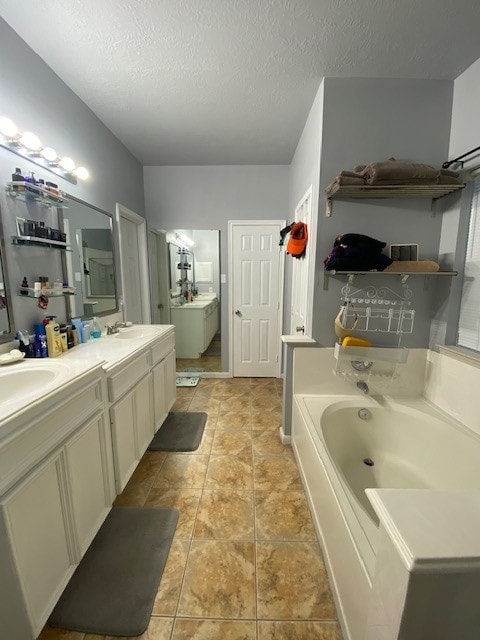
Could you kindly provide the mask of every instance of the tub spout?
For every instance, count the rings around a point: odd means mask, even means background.
[[[361,380],[357,382],[356,385],[365,395],[369,394],[369,388],[366,382],[365,382]]]

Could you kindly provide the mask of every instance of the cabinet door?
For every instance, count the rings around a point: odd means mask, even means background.
[[[150,374],[135,386],[135,418],[137,450],[137,460],[141,458],[154,436],[154,424],[152,406],[152,375]]]
[[[72,547],[67,525],[68,519],[64,509],[65,504],[63,454],[58,453],[38,469],[2,500],[1,506],[18,574],[34,637],[38,634],[59,597],[73,571],[74,561],[71,551]]]
[[[166,397],[166,362],[165,359],[160,362],[152,369],[153,379],[154,416],[155,420],[155,431],[157,431],[163,423],[167,415],[168,411]]]
[[[70,439],[66,446],[67,470],[69,481],[76,537],[81,556],[83,555],[103,522],[110,508],[110,500],[108,461],[106,453],[103,415],[95,418],[86,425]]]
[[[134,389],[110,409],[110,413],[112,429],[112,440],[114,456],[115,480],[117,493],[121,493],[125,487],[138,462],[136,445],[135,426]]]
[[[165,357],[165,390],[166,412],[170,410],[176,399],[176,354],[174,349]]]

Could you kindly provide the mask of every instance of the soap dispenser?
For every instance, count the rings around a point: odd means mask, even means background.
[[[101,330],[97,317],[93,317],[93,318],[90,324],[90,334],[92,338],[100,338],[101,336]]]

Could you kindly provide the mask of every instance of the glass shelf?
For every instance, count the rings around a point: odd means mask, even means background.
[[[33,185],[29,182],[15,181],[15,182],[6,182],[6,192],[9,196],[14,197],[26,202],[37,202],[49,207],[67,208],[68,200],[63,192],[59,190],[57,195],[52,194],[48,189],[39,185]]]
[[[53,293],[53,290],[41,290],[40,294],[38,294],[38,290],[34,292],[34,290],[29,288],[28,293],[22,292],[17,293],[17,296],[23,298],[31,298],[38,299],[42,294],[48,298],[57,298],[68,296],[75,295],[74,292]]]
[[[61,250],[71,252],[72,250],[68,244],[63,242],[50,240],[50,239],[39,238],[34,236],[12,236],[12,244],[16,246],[33,246],[40,247],[46,249],[50,249]]]

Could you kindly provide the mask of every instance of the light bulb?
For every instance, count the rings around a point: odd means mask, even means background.
[[[13,138],[17,135],[18,131],[16,126],[12,120],[6,117],[2,116],[0,119],[0,133],[7,138]]]
[[[74,175],[80,179],[81,180],[87,180],[89,177],[89,171],[84,167],[79,167],[73,171]]]
[[[73,160],[69,157],[63,157],[60,161],[59,166],[67,172],[71,173],[74,169],[75,168],[75,164]]]
[[[26,148],[31,151],[38,151],[41,147],[41,143],[38,137],[34,133],[30,132],[24,132],[20,139],[20,143]]]
[[[41,152],[42,157],[49,162],[54,162],[57,158],[57,154],[56,152],[53,148],[49,147],[45,147]]]

